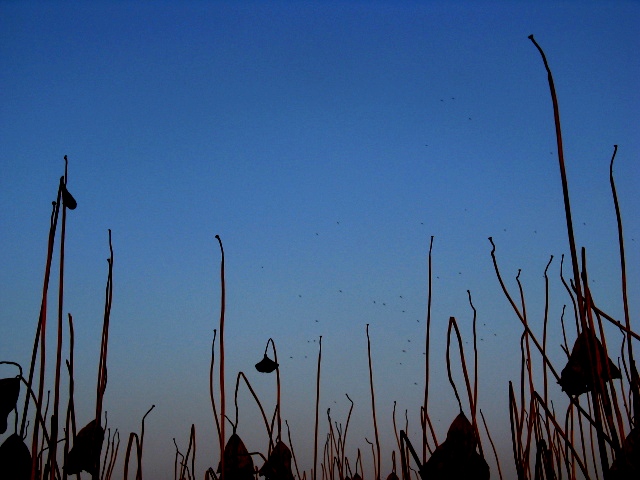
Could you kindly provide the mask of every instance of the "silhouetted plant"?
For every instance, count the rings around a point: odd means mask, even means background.
[[[563,390],[570,395],[579,395],[593,390],[600,380],[607,382],[621,377],[621,372],[606,355],[602,344],[589,329],[581,332],[576,339],[566,366],[562,370],[559,383]]]
[[[224,449],[224,462],[219,465],[217,473],[220,473],[220,480],[253,480],[254,472],[254,463],[244,443],[235,432],[230,437]]]
[[[489,467],[485,460],[476,450],[478,446],[476,431],[462,411],[450,425],[445,442],[439,445],[421,470],[421,477],[425,480],[486,480],[490,479]]]
[[[294,478],[291,468],[291,463],[292,455],[290,449],[281,441],[279,441],[272,450],[266,462],[259,470],[259,474],[269,480],[293,480]]]
[[[7,422],[9,413],[16,409],[17,402],[20,391],[20,380],[22,376],[22,369],[18,363],[3,361],[0,364],[11,364],[16,365],[20,371],[19,376],[0,379],[0,434],[5,433],[7,429]],[[17,421],[17,411],[16,413],[16,423]]]
[[[82,471],[86,471],[93,476],[99,473],[100,460],[102,445],[104,438],[104,430],[95,419],[90,421],[87,425],[80,430],[74,439],[73,446],[69,452],[67,460],[63,468],[68,475],[78,474]]]
[[[16,432],[7,438],[0,447],[0,477],[5,479],[20,480],[29,480],[31,477],[31,455],[28,448],[21,437]]]

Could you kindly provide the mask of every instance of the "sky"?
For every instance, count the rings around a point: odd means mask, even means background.
[[[51,205],[68,155],[68,187],[79,207],[67,213],[63,310],[74,318],[77,422],[82,426],[92,419],[107,275],[108,229],[112,231],[114,263],[107,388],[104,403],[110,426],[121,433],[119,476],[129,431],[139,432],[142,415],[155,404],[145,423],[144,472],[148,478],[173,479],[174,440],[185,454],[192,423],[197,430],[197,476],[219,460],[208,388],[213,329],[220,329],[220,236],[224,245],[226,282],[225,347],[227,410],[233,420],[233,394],[237,372],[244,372],[270,416],[275,405],[275,377],[254,370],[270,337],[276,345],[282,383],[282,418],[287,420],[300,470],[312,469],[316,376],[320,335],[322,339],[319,443],[322,447],[328,431],[327,408],[333,421],[344,425],[354,400],[346,451],[353,466],[359,448],[368,479],[373,475],[369,441],[374,441],[367,352],[368,323],[384,477],[391,471],[394,401],[399,430],[407,413],[409,438],[419,445],[419,413],[424,393],[429,241],[433,239],[429,410],[440,441],[459,409],[446,374],[446,334],[449,317],[457,317],[470,366],[473,314],[467,291],[477,312],[480,408],[485,415],[506,477],[513,471],[508,414],[508,382],[519,380],[521,325],[503,295],[491,263],[489,236],[493,237],[502,274],[512,292],[519,268],[533,331],[542,334],[545,267],[550,259],[549,351],[553,362],[562,367],[560,315],[568,300],[559,279],[559,257],[569,255],[550,93],[542,60],[527,35],[533,34],[547,54],[557,89],[577,245],[586,247],[593,298],[612,317],[623,319],[616,223],[609,181],[609,165],[614,145],[619,145],[614,170],[624,225],[631,316],[636,319],[640,306],[640,220],[637,209],[640,108],[640,2],[283,2],[18,2],[0,1],[0,254],[0,359],[18,362],[28,371],[41,297]],[[251,451],[266,451],[267,435],[248,388],[240,386],[237,432]],[[55,254],[49,301],[48,353],[55,351],[59,255]],[[457,352],[452,359],[458,389],[463,388]],[[47,381],[53,378],[53,354],[48,355]],[[2,365],[0,376],[15,376],[15,368]],[[567,400],[555,385],[558,409]]]

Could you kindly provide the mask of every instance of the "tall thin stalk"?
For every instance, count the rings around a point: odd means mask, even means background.
[[[213,332],[213,337],[211,347],[211,358],[209,376],[209,387],[210,399],[212,406],[213,414],[216,426],[216,430],[219,440],[221,437],[220,422],[218,417],[216,405],[214,395],[213,385],[214,381],[213,377],[214,373],[215,355],[215,343],[217,331],[215,328]]]
[[[105,290],[105,303],[102,334],[98,373],[97,391],[96,398],[96,422],[99,427],[101,424],[101,420],[104,394],[106,390],[107,380],[107,359],[110,316],[113,294],[113,265],[114,261],[113,252],[111,231],[109,228],[108,235],[110,256],[107,260],[108,264],[108,273],[107,282]]]
[[[548,80],[553,106],[558,158],[560,170],[565,210],[565,215],[569,240],[569,245],[571,254],[574,280],[576,286],[579,306],[582,313],[582,296],[578,263],[578,258],[575,243],[573,226],[571,213],[569,192],[564,159],[562,137],[558,102],[552,74],[544,52],[535,40],[533,35],[529,35],[529,38],[538,50],[542,58],[548,76]]]
[[[280,369],[276,368],[277,398],[276,406],[278,434],[277,433],[276,443],[281,440],[281,390],[280,373]],[[274,362],[278,364],[277,352],[275,344],[272,338],[270,337],[267,342],[265,350],[265,354],[270,342],[271,344],[274,356]],[[272,443],[270,434],[270,447]]]
[[[220,235],[214,236],[218,241],[221,254],[220,274],[221,282],[221,300],[219,325],[220,333],[220,368],[219,372],[220,378],[220,414],[221,418],[220,425],[220,435],[219,439],[220,445],[220,461],[221,475],[224,475],[225,469],[224,446],[225,448],[225,415],[226,411],[225,404],[225,392],[224,369],[224,330],[225,308],[225,299],[226,295],[225,288],[224,265],[224,251]]]
[[[63,200],[60,240],[59,282],[58,287],[58,302],[56,358],[54,388],[54,397],[53,410],[51,418],[51,440],[49,448],[48,462],[50,466],[50,479],[55,480],[55,474],[57,462],[57,445],[59,420],[60,378],[62,359],[63,306],[64,290],[64,271],[65,249],[66,218],[67,206],[65,201]],[[61,188],[66,189],[68,174],[67,170],[68,164],[67,156],[65,154],[65,175],[61,179]]]
[[[618,146],[614,144],[614,149],[610,163],[610,182],[616,215],[621,274],[621,285],[624,315],[625,315],[625,326],[627,331],[631,331],[629,310],[628,306],[627,289],[626,264],[623,232],[621,214],[613,173],[613,165]],[[627,353],[629,360],[629,366],[631,373],[631,378],[630,387],[632,390],[632,399],[633,411],[630,418],[633,418],[633,425],[637,426],[640,425],[640,389],[639,391],[640,380],[634,359],[631,337],[628,333],[626,336],[627,344]]]
[[[376,452],[376,462],[375,464],[376,468],[374,476],[375,480],[380,480],[380,446],[377,423],[375,403],[375,398],[373,380],[371,348],[369,333],[369,324],[366,324],[367,345],[368,355],[369,374],[372,408]]]
[[[428,293],[427,304],[426,325],[425,348],[425,376],[424,399],[423,406],[424,414],[423,419],[428,418],[429,375],[430,341],[431,310],[432,298],[432,251],[434,236],[431,236],[428,257]],[[426,423],[423,421],[421,425],[423,431],[422,454],[423,463],[426,462],[427,442],[426,427]]]
[[[319,415],[320,380],[321,365],[322,347],[322,335],[319,338],[319,350],[317,367],[316,388],[315,420],[314,437],[314,463],[313,472],[312,476],[313,480],[317,480],[317,455],[318,437]]]
[[[35,365],[39,344],[40,356],[39,383],[36,404],[36,418],[41,416],[42,403],[44,392],[44,381],[46,361],[46,331],[47,309],[48,290],[55,237],[58,216],[61,196],[61,189],[59,185],[56,201],[52,205],[52,211],[51,215],[47,254],[40,311],[39,316],[34,343],[31,362],[27,384],[28,388],[31,388],[35,371]],[[32,459],[31,480],[35,480],[38,457],[38,445],[40,422],[35,421],[34,424],[31,453]],[[26,395],[20,431],[20,436],[24,438],[24,433],[28,411],[29,400]]]

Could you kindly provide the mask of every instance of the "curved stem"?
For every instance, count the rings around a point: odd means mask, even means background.
[[[277,395],[277,401],[276,405],[277,413],[277,420],[278,432],[276,440],[276,443],[281,440],[281,394],[280,371],[278,367],[276,369]],[[271,343],[274,356],[274,360],[277,365],[278,363],[277,353],[275,343],[271,337],[270,337],[267,342],[265,349],[265,356],[269,343]],[[272,442],[270,434],[270,445]]]

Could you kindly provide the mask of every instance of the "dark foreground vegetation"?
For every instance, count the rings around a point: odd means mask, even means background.
[[[504,390],[509,399],[509,423],[515,468],[518,479],[602,478],[606,480],[640,478],[640,384],[632,347],[640,338],[631,328],[627,298],[624,237],[613,173],[616,145],[610,163],[610,181],[617,222],[624,319],[617,320],[600,310],[588,287],[586,250],[576,248],[564,160],[557,100],[553,80],[544,52],[530,35],[544,62],[552,99],[570,255],[565,278],[561,259],[561,278],[570,302],[569,312],[561,317],[566,364],[554,366],[547,355],[548,279],[545,268],[546,301],[542,334],[536,333],[529,327],[522,285],[516,276],[517,292],[509,292],[500,273],[496,244],[489,238],[496,278],[521,325],[521,377],[516,385],[509,381]],[[0,479],[63,479],[86,471],[93,479],[130,478],[142,479],[144,432],[145,413],[139,432],[130,432],[122,454],[119,431],[109,428],[102,401],[107,385],[107,366],[114,257],[109,231],[109,253],[103,324],[97,379],[95,417],[86,425],[76,425],[74,390],[74,335],[72,315],[62,316],[66,211],[76,209],[76,201],[67,188],[67,157],[52,208],[41,304],[29,369],[10,361],[2,361],[16,370],[16,376],[0,379],[0,433],[7,435],[0,448]],[[243,371],[237,374],[234,389],[235,420],[228,413],[224,359],[225,291],[224,249],[221,238],[216,235],[221,255],[220,273],[221,303],[219,326],[213,335],[210,370],[210,397],[219,443],[219,463],[202,472],[195,472],[196,430],[192,424],[186,453],[175,447],[175,479],[252,480],[262,475],[268,480],[362,480],[364,468],[360,449],[356,458],[348,458],[345,452],[351,409],[344,426],[332,422],[329,415],[329,432],[325,439],[318,439],[320,380],[322,357],[321,337],[318,351],[313,462],[310,471],[299,471],[289,430],[284,436],[280,414],[280,380],[275,343],[268,339],[263,359],[254,367],[260,372],[276,375],[277,401],[273,412],[266,412]],[[469,294],[469,302],[473,312],[473,369],[468,368],[457,320],[452,316],[448,323],[446,368],[461,412],[452,420],[445,439],[437,439],[429,415],[429,362],[432,240],[429,250],[429,291],[427,300],[426,351],[424,402],[419,406],[422,438],[408,438],[407,429],[395,429],[397,450],[381,453],[377,425],[369,333],[367,329],[372,415],[376,443],[369,442],[373,458],[373,480],[483,479],[504,477],[485,419],[477,404],[477,356],[475,311]],[[262,452],[248,452],[236,429],[238,422],[237,400],[240,383],[244,381],[260,410],[269,441]],[[48,326],[57,332],[56,357],[52,391],[44,392],[46,356],[45,332]],[[56,237],[59,250],[58,310],[51,327],[47,305]],[[556,411],[550,400],[550,388],[565,391],[569,401],[567,411]],[[453,363],[463,372],[464,388],[455,385],[451,372]],[[391,456],[392,472],[381,472],[381,456]],[[490,473],[486,455],[495,456],[498,471]],[[69,348],[63,366],[62,335],[68,335]],[[123,472],[113,472],[119,454],[124,456]],[[605,323],[615,326],[617,335],[605,337]],[[539,363],[543,375],[534,382],[533,365]],[[61,392],[61,376],[68,376],[68,392]],[[451,345],[457,343],[458,359],[452,358]],[[480,432],[485,432],[490,444],[482,444]],[[23,390],[25,402],[17,402]]]

